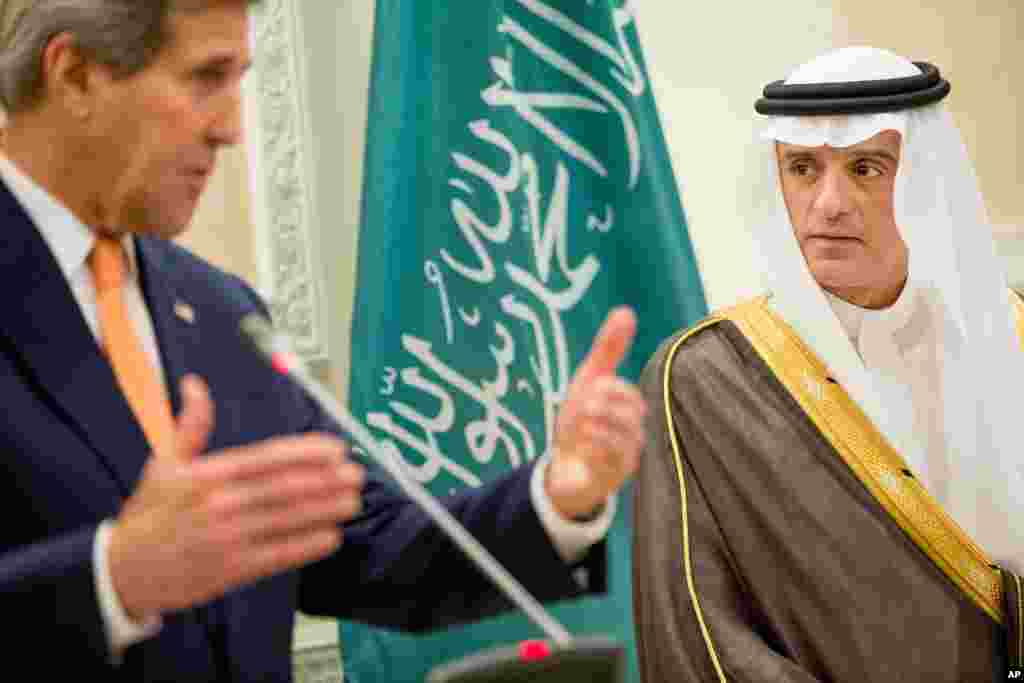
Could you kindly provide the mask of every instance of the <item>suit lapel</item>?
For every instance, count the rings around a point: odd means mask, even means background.
[[[184,313],[194,312],[187,300],[179,292],[180,287],[176,286],[173,273],[166,263],[163,245],[157,238],[139,237],[135,240],[137,247],[137,257],[142,287],[157,339],[173,413],[176,417],[181,411],[180,381],[193,365],[194,351],[198,344],[198,332],[195,319]]]
[[[216,406],[214,429],[207,443],[207,452],[246,441],[255,426],[243,427],[241,404],[246,395],[247,379],[251,375],[238,364],[240,346],[237,333],[231,334],[235,324],[224,311],[210,306],[211,290],[201,282],[191,279],[187,266],[175,258],[174,249],[164,241],[154,238],[138,238],[136,242],[144,291],[158,341],[174,412],[177,416],[181,412],[180,380],[186,373],[196,373],[207,383]]]
[[[50,250],[31,220],[8,189],[0,182],[0,219],[4,226],[0,240],[0,280],[5,313],[0,318],[0,327],[26,369],[27,378],[45,402],[53,405],[60,417],[79,434],[92,449],[101,464],[114,477],[125,496],[133,489],[150,448],[118,385],[112,370],[88,326],[69,286]]]

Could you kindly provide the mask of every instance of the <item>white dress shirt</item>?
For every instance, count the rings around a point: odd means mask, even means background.
[[[0,177],[31,218],[53,254],[72,291],[90,329],[98,341],[103,341],[97,311],[96,295],[87,261],[95,240],[94,233],[55,198],[16,167],[11,161],[0,155]],[[555,510],[543,487],[549,456],[545,456],[534,471],[530,483],[531,500],[543,526],[564,561],[571,563],[581,558],[590,547],[606,535],[615,514],[616,496],[611,496],[601,513],[594,520],[581,523],[565,521]],[[108,552],[112,520],[107,520],[99,526],[93,546],[94,576],[100,608],[113,658],[116,663],[125,648],[154,635],[160,630],[161,620],[155,619],[139,624],[129,618],[119,601],[109,571]],[[129,276],[125,283],[125,295],[129,315],[147,354],[163,380],[163,369],[152,321],[140,287],[132,236],[127,234],[123,240]]]

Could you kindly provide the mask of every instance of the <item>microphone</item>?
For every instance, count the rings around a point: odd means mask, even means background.
[[[471,656],[434,670],[428,679],[429,683],[488,683],[502,681],[615,681],[620,680],[624,656],[623,648],[608,638],[590,637],[575,639],[426,489],[406,473],[398,448],[391,442],[380,442],[319,382],[311,375],[299,357],[292,352],[287,338],[274,330],[261,315],[254,313],[244,317],[239,325],[242,336],[275,370],[295,382],[331,416],[365,453],[386,471],[409,497],[417,504],[490,580],[515,605],[540,629],[554,646],[542,640],[524,641],[517,646],[501,648],[485,653]]]

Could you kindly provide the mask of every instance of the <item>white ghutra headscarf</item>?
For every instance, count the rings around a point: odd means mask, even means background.
[[[1024,571],[1024,408],[1016,397],[1024,388],[1024,357],[1015,330],[1007,283],[973,168],[952,117],[940,102],[898,112],[828,116],[772,116],[762,134],[768,175],[774,180],[772,218],[757,236],[770,271],[766,274],[773,307],[819,355],[831,372],[965,532],[998,563],[1016,572]],[[864,141],[885,130],[901,133],[902,149],[894,190],[895,221],[909,250],[909,281],[895,306],[880,312],[867,312],[857,348],[848,336],[829,298],[812,277],[801,252],[782,197],[774,141],[800,145],[844,147]],[[921,71],[910,61],[881,49],[854,47],[833,51],[798,68],[785,84],[866,81],[918,75]],[[920,340],[935,372],[929,391],[913,391],[916,380],[876,332],[904,324],[909,306],[927,320]],[[939,438],[929,439],[921,429],[931,424]]]

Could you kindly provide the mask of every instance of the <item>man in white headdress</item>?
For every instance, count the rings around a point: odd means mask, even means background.
[[[1024,359],[1017,330],[1020,300],[1008,290],[972,167],[951,117],[940,101],[951,89],[934,66],[871,48],[844,48],[803,64],[784,82],[770,84],[755,108],[769,117],[763,132],[766,170],[777,186],[771,221],[757,229],[769,286],[768,295],[723,311],[666,341],[649,363],[642,382],[652,415],[635,498],[634,597],[644,681],[1002,681],[1022,656],[1020,571],[1024,570],[1024,494],[1017,394],[1024,378]]]

